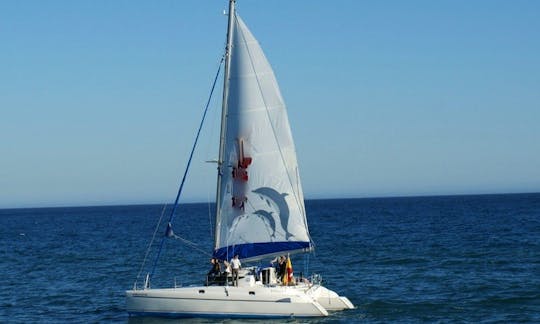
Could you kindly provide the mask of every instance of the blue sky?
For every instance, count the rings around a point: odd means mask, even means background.
[[[530,192],[540,191],[540,24],[540,1],[270,1],[238,0],[238,11],[260,42],[275,71],[289,111],[306,198]],[[225,41],[226,1],[52,1],[0,1],[0,208],[48,206],[153,203],[173,201]],[[215,194],[215,165],[203,163],[217,156],[216,137],[219,131],[220,88],[216,94],[182,201],[212,201]]]

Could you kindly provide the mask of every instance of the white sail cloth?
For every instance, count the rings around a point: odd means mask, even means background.
[[[272,69],[257,41],[242,20],[236,14],[232,29],[232,42],[227,104],[227,108],[223,162],[221,168],[221,188],[217,188],[220,196],[216,224],[216,248],[213,255],[221,259],[229,259],[238,253],[241,259],[256,259],[266,256],[308,250],[311,246],[305,214],[304,201],[298,170],[296,155],[285,105]]]

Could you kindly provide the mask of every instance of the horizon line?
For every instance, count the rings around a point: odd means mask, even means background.
[[[372,199],[387,199],[410,198],[424,198],[447,197],[472,196],[486,196],[509,195],[517,195],[540,194],[540,191],[525,191],[521,192],[496,192],[474,193],[435,194],[423,194],[383,195],[375,196],[353,197],[318,197],[304,198],[304,201],[333,200],[349,200]],[[79,205],[66,205],[44,206],[14,207],[0,207],[0,210],[34,209],[42,209],[83,208],[118,207],[139,206],[158,205],[162,206],[167,205],[173,205],[173,202],[148,202],[144,203],[122,203],[114,204],[114,203]],[[187,201],[178,204],[190,205],[199,204],[215,204],[215,201],[210,202],[206,201],[199,201],[195,199],[192,201]]]

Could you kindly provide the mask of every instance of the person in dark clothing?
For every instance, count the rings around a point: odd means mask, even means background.
[[[221,272],[221,269],[220,264],[218,259],[214,258],[212,258],[211,261],[212,267],[208,273],[208,276],[211,277],[219,276]]]
[[[283,278],[283,277],[286,272],[286,260],[285,256],[281,256],[278,265],[278,277],[282,282]]]

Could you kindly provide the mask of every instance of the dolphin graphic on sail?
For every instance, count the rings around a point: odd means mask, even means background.
[[[271,237],[275,239],[276,227],[276,223],[274,218],[272,214],[274,214],[272,212],[268,212],[264,210],[258,210],[253,213],[253,214],[257,215],[268,222],[272,230],[272,234]]]
[[[285,197],[289,194],[285,193],[281,194],[274,189],[269,187],[262,187],[251,191],[254,193],[258,194],[262,199],[266,199],[271,201],[278,207],[279,211],[279,223],[285,234],[286,241],[293,235],[288,230],[288,226],[289,218],[290,214],[288,205],[285,199]]]

